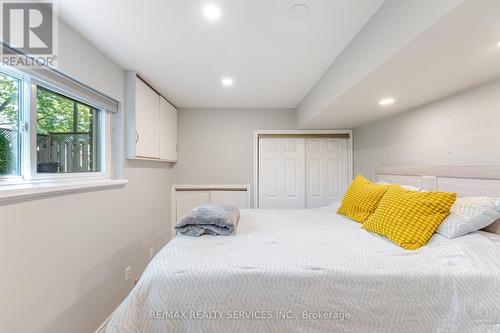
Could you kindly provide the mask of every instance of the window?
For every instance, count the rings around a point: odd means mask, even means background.
[[[37,173],[66,173],[99,172],[101,168],[99,156],[100,148],[100,111],[93,107],[40,86],[37,86]]]
[[[45,193],[71,191],[82,188],[123,185],[127,181],[113,180],[112,137],[112,114],[118,110],[117,102],[76,81],[54,71],[46,70],[43,74],[4,67],[0,67],[0,199],[22,196],[38,195]]]
[[[13,176],[20,175],[20,162],[21,142],[20,121],[20,80],[12,76],[0,72],[0,177],[5,176]]]

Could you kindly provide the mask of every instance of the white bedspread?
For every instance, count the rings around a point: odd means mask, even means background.
[[[308,210],[243,210],[236,236],[220,237],[204,236],[200,238],[178,236],[160,251],[149,265],[135,288],[115,312],[107,328],[107,332],[350,332],[356,333],[371,332],[500,332],[500,236],[479,232],[450,240],[436,234],[428,245],[416,251],[407,251],[380,237],[361,229],[359,224],[333,213],[330,208]]]

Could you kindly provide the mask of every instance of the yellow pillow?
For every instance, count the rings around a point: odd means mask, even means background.
[[[351,184],[343,198],[341,206],[338,210],[337,213],[348,217],[358,222],[363,223],[370,215],[374,213],[381,199],[389,187],[389,185],[374,184],[361,175],[358,175]]]
[[[420,192],[403,189],[398,185],[391,185],[380,202],[378,207],[374,214],[369,217],[363,224],[363,228],[367,230],[383,236],[391,240],[402,247],[409,250],[415,250],[425,245],[442,222],[449,215],[451,207],[456,199],[456,193],[442,192]]]

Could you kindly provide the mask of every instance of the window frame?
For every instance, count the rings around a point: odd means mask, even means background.
[[[30,135],[31,144],[30,145],[30,162],[31,168],[30,173],[32,181],[39,181],[57,179],[73,179],[77,178],[84,179],[105,179],[107,175],[106,146],[106,135],[107,131],[106,124],[110,121],[107,121],[106,112],[103,108],[95,105],[90,102],[63,90],[55,86],[39,80],[31,78],[30,89],[31,96],[33,96],[34,104],[30,106],[31,112],[30,119],[34,119],[30,125],[30,133],[35,133],[35,135]],[[100,171],[96,172],[55,173],[37,173],[37,166],[36,138],[37,128],[37,97],[38,87],[42,87],[47,90],[92,107],[99,111],[99,137],[97,138],[99,142],[99,167]]]
[[[125,180],[113,180],[113,140],[114,136],[113,125],[113,114],[103,107],[74,94],[62,88],[34,77],[14,68],[0,65],[0,72],[20,80],[19,99],[19,132],[20,130],[18,149],[20,153],[19,164],[19,175],[8,175],[0,176],[0,200],[10,196],[7,192],[12,189],[16,196],[24,196],[18,191],[26,188],[32,192],[33,188],[44,190],[39,192],[51,192],[50,188],[55,187],[54,192],[60,192],[62,188],[73,190],[81,187],[87,189],[94,184],[98,187],[125,184]],[[39,86],[89,106],[98,110],[99,122],[99,132],[98,139],[100,172],[54,173],[37,173],[37,166],[37,93],[38,85]]]

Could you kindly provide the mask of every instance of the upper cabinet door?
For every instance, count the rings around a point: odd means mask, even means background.
[[[177,161],[177,110],[166,100],[160,96],[160,159],[164,160],[173,161]]]
[[[136,98],[135,113],[136,135],[136,157],[160,159],[160,145],[159,138],[160,128],[159,124],[160,120],[160,96],[143,82],[140,78],[136,78]]]

